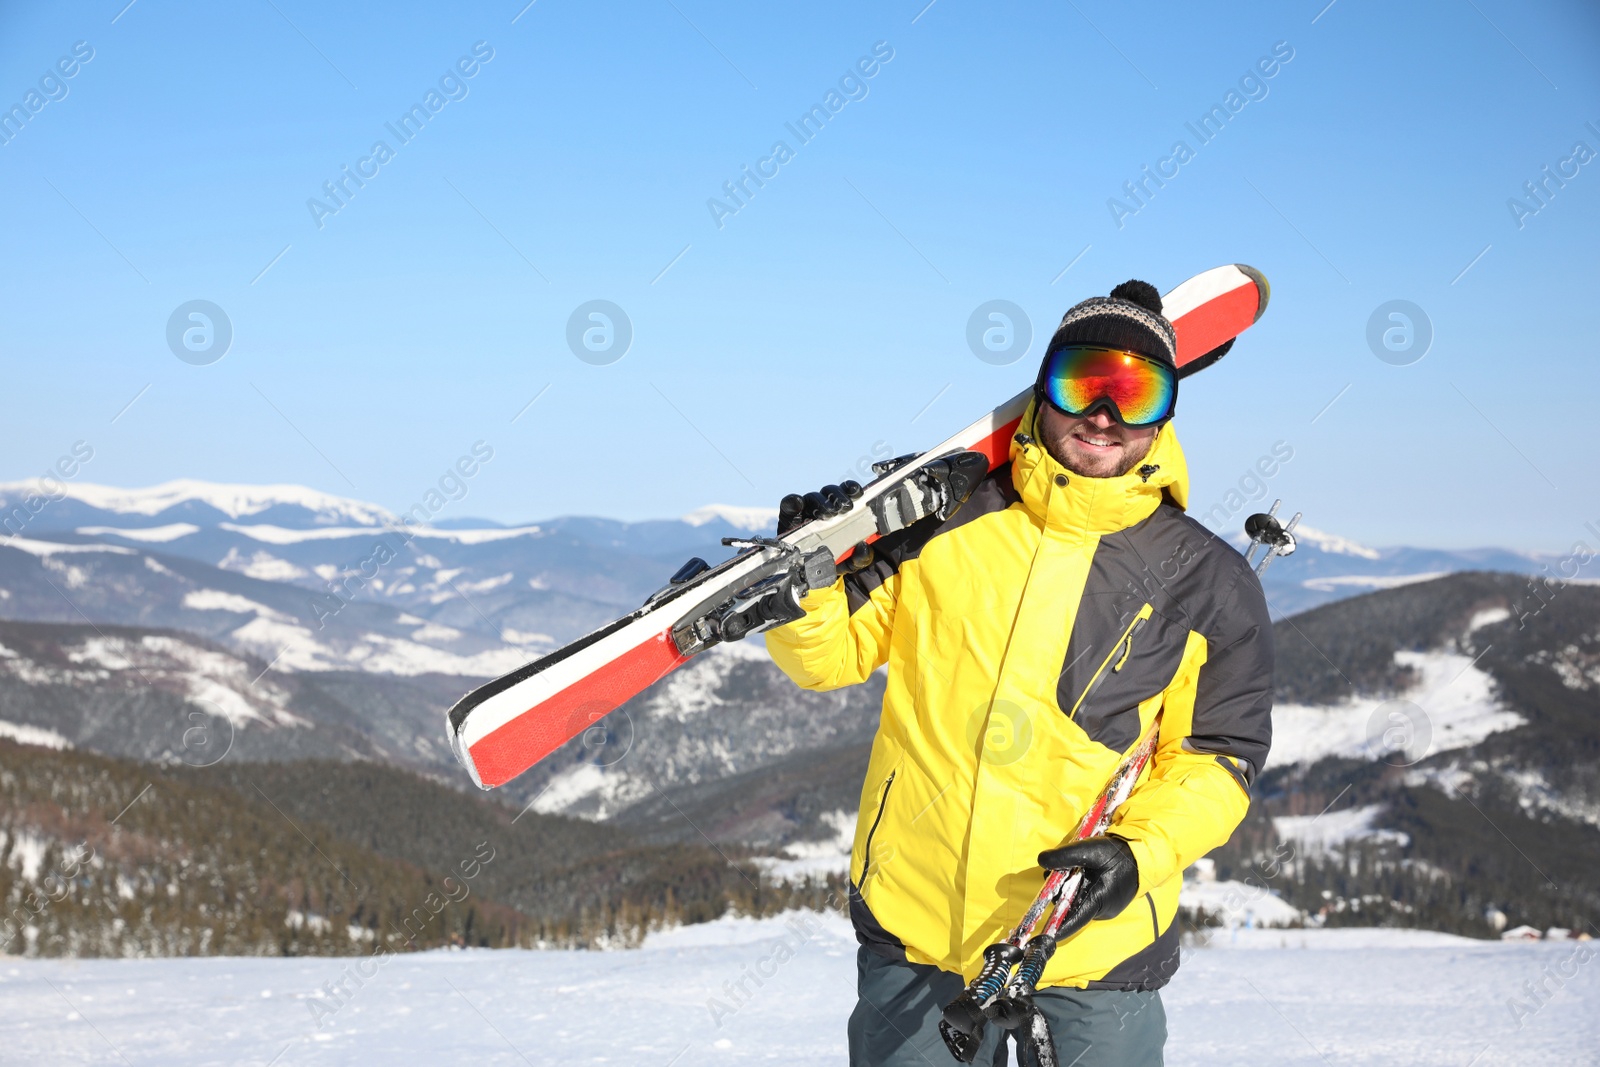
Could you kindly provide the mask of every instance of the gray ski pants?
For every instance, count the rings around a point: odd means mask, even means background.
[[[863,947],[858,950],[858,1002],[848,1021],[850,1067],[957,1067],[937,1030],[942,1007],[961,992],[964,984],[960,976],[933,967],[888,959]],[[1034,1000],[1052,1025],[1059,1067],[1161,1067],[1167,1031],[1165,1015],[1158,992],[1050,988],[1039,992]],[[988,1026],[974,1064],[988,1067],[1007,1064],[1006,1031],[992,1024]]]

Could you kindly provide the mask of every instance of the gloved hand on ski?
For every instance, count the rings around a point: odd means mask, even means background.
[[[847,480],[838,485],[828,485],[817,491],[804,494],[788,494],[780,501],[776,532],[780,537],[809,521],[830,518],[854,508],[856,499],[860,498],[865,490],[856,480]],[[873,561],[874,551],[864,542],[859,542],[840,565],[840,573],[850,573],[863,569]]]
[[[855,480],[847,480],[841,484],[824,486],[821,490],[803,494],[787,494],[780,503],[776,534],[781,537],[806,522],[818,519],[830,518],[854,508],[856,500],[863,495],[863,487]]]
[[[991,468],[987,455],[971,450],[954,451],[920,467],[886,494],[878,496],[871,504],[878,536],[888,535],[920,521],[944,521],[969,498]],[[780,503],[777,530],[780,538],[812,521],[830,519],[852,510],[866,490],[853,479],[838,485],[828,485],[813,493],[786,495]],[[864,540],[857,543],[840,565],[840,573],[857,572],[871,565],[875,558],[874,550]],[[884,476],[923,455],[915,452],[874,466],[874,472]]]
[[[1133,900],[1139,881],[1137,862],[1128,844],[1119,837],[1106,835],[1092,837],[1063,847],[1043,852],[1039,855],[1039,864],[1047,870],[1068,870],[1081,867],[1082,880],[1074,900],[1071,913],[1060,928],[1057,939],[1064,940],[1097,918],[1114,918]]]

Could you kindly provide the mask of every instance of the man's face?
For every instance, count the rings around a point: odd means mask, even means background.
[[[1045,446],[1053,457],[1070,471],[1085,477],[1108,478],[1120,476],[1131,470],[1146,457],[1158,430],[1156,426],[1133,428],[1118,424],[1104,408],[1084,417],[1069,416],[1046,402],[1042,407],[1039,429]]]

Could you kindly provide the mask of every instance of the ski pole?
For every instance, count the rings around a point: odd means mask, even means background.
[[[1064,877],[1054,896],[1054,908],[1042,932],[1027,941],[1024,957],[1003,996],[993,1006],[993,1017],[1008,1029],[1022,1024],[1031,1008],[1031,998],[1056,947],[1060,929],[1071,915],[1082,880],[1082,869],[1074,868],[1067,872],[1060,872]],[[1159,713],[1146,735],[1130,756],[1118,769],[1079,827],[1073,839],[1080,840],[1103,833],[1110,825],[1113,813],[1126,800],[1139,776],[1152,758],[1158,741],[1160,719]],[[1092,824],[1085,825],[1090,816],[1094,816]]]
[[[1082,877],[1081,868],[1049,872],[1035,899],[1006,939],[984,950],[984,966],[964,990],[943,1009],[939,1030],[957,1061],[973,1062],[985,1024],[990,1018],[1009,1029],[1021,1024],[1031,1010],[1030,998],[1056,945],[1056,935],[1071,912]],[[1072,843],[1103,833],[1117,808],[1125,801],[1152,758],[1158,743],[1161,718],[1159,712],[1136,747],[1120,764],[1068,839]],[[1053,905],[1054,911],[1040,936],[1031,936],[1040,920]]]
[[[1267,513],[1252,514],[1245,523],[1245,530],[1250,542],[1245,558],[1247,563],[1253,566],[1258,577],[1262,576],[1275,557],[1291,555],[1298,545],[1293,533],[1303,514],[1298,512],[1285,524],[1279,524],[1276,515],[1282,499],[1276,500]],[[1258,549],[1265,549],[1258,564],[1255,558]]]

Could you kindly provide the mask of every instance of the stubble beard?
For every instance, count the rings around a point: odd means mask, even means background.
[[[1095,427],[1088,419],[1067,415],[1047,406],[1038,421],[1041,438],[1047,450],[1067,470],[1082,477],[1105,479],[1119,477],[1131,471],[1147,457],[1155,439],[1156,433],[1129,433],[1129,429],[1114,422],[1104,428]],[[1107,452],[1095,452],[1086,444],[1077,440],[1077,435],[1112,441],[1115,447]]]

